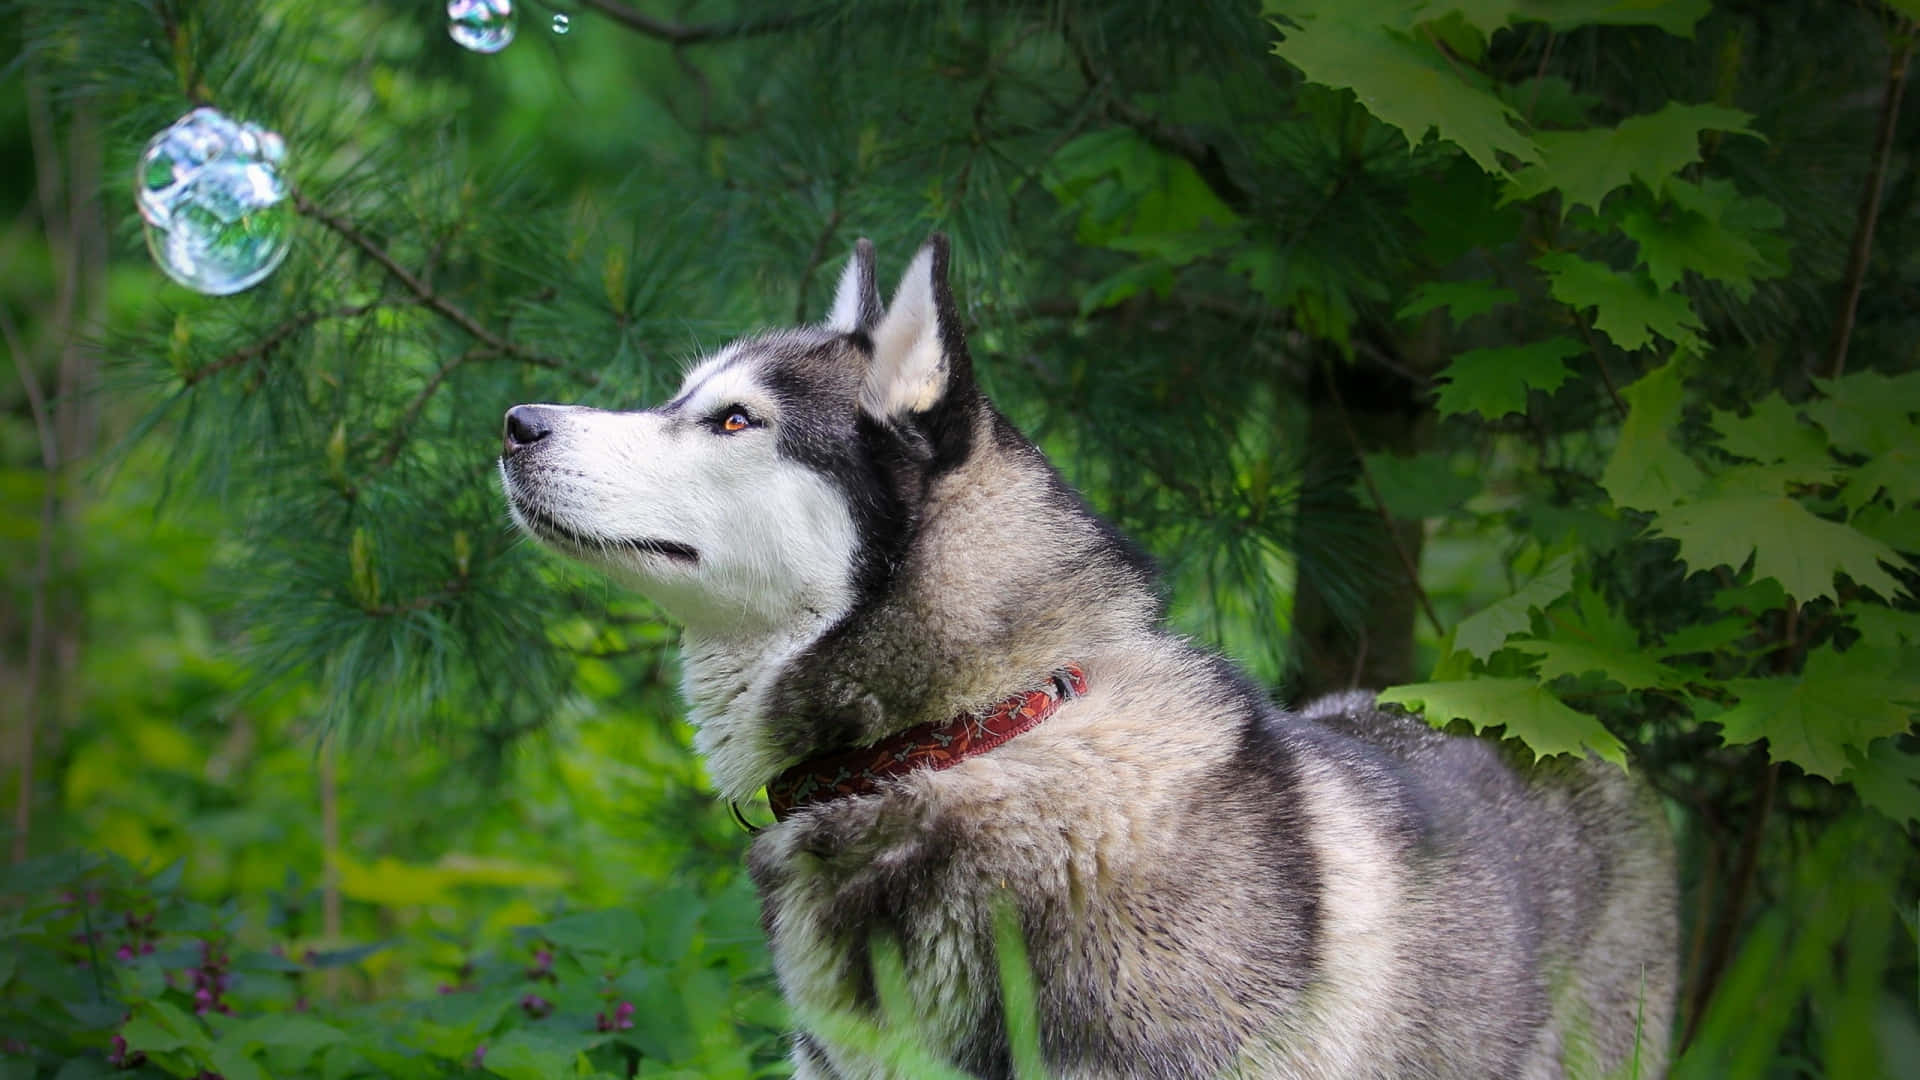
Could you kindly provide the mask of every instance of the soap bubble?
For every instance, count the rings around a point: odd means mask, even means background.
[[[565,13],[555,13],[552,18],[552,29],[555,34],[564,35],[570,31],[570,16]]]
[[[182,284],[209,295],[228,295],[250,287],[269,275],[287,255],[292,228],[288,189],[280,173],[286,146],[279,135],[252,124],[238,123],[213,108],[194,109],[149,141],[137,167],[135,191],[149,250],[164,272]]]
[[[511,0],[448,0],[447,10],[449,34],[455,42],[473,51],[490,54],[498,52],[511,44],[516,32],[516,14]]]

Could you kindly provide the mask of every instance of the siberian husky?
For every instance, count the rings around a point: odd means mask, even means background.
[[[872,943],[896,942],[925,1048],[972,1075],[1011,1076],[993,928],[996,909],[1013,911],[1030,956],[1041,1049],[1050,1077],[1454,1078],[1660,1075],[1674,998],[1676,920],[1672,856],[1656,801],[1610,765],[1559,758],[1524,768],[1490,741],[1448,736],[1356,693],[1280,710],[1228,662],[1168,632],[1151,562],[1091,510],[978,390],[948,279],[949,246],[937,235],[913,259],[889,306],[880,304],[871,245],[856,245],[825,323],[740,339],[698,364],[669,402],[635,413],[533,403],[508,411],[500,467],[512,519],[547,546],[628,580],[684,625],[685,698],[716,788],[729,801],[767,789],[777,820],[754,839],[748,859],[781,988],[800,1015],[877,1012]],[[903,1075],[824,1036],[797,1034],[792,1059],[801,1078]]]

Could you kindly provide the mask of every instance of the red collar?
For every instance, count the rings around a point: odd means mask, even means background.
[[[1068,665],[1053,674],[1045,686],[1013,695],[983,714],[964,713],[948,721],[923,724],[866,747],[803,762],[783,772],[766,786],[769,802],[776,819],[785,820],[795,809],[834,798],[872,792],[880,781],[920,769],[941,770],[972,756],[989,751],[1046,720],[1062,702],[1087,692],[1085,673],[1078,665]]]

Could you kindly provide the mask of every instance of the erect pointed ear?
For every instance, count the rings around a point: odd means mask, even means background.
[[[888,308],[873,331],[874,355],[861,397],[862,407],[879,418],[896,418],[933,409],[960,384],[970,380],[970,364],[948,280],[949,249],[946,237],[936,232],[918,252],[905,273]]]
[[[855,248],[840,277],[832,307],[824,325],[826,329],[841,333],[871,332],[881,313],[881,304],[877,284],[874,247],[864,236],[856,241]]]

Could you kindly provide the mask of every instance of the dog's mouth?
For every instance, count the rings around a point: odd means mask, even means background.
[[[649,538],[594,536],[583,534],[561,523],[550,514],[516,497],[515,507],[531,531],[543,539],[565,545],[587,553],[600,552],[611,546],[662,556],[674,561],[696,564],[700,561],[698,552],[690,546],[676,542]]]

